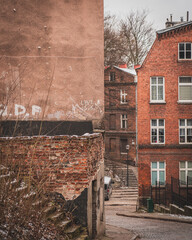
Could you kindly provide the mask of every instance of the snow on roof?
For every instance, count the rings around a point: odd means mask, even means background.
[[[136,71],[134,69],[122,68],[115,66],[114,67],[119,70],[120,70],[135,76],[136,75]]]
[[[171,27],[166,28],[161,30],[159,30],[155,33],[159,34],[162,34],[170,31],[173,30],[183,27],[187,26],[192,24],[192,21],[187,21],[189,22],[180,23],[182,24],[177,24]]]

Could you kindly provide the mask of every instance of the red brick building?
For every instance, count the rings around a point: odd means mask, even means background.
[[[127,66],[118,67],[114,66],[106,69],[104,74],[105,80],[105,142],[105,146],[106,158],[111,160],[118,161],[122,161],[127,160],[127,154],[126,145],[130,146],[128,154],[128,160],[135,164],[136,158],[136,79],[136,75],[134,70],[130,70],[125,67]]]
[[[138,76],[138,165],[139,193],[140,199],[147,198],[150,196],[150,186],[160,185],[162,189],[171,184],[171,178],[180,179],[181,191],[185,191],[187,176],[192,177],[192,21],[181,23],[165,29],[156,32],[156,39],[142,66],[136,69]],[[166,201],[171,202],[171,193]]]

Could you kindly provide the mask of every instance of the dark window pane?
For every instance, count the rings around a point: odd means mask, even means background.
[[[180,119],[180,126],[185,126],[185,119]]]
[[[185,137],[184,136],[180,136],[180,142],[183,143],[185,142]]]
[[[159,134],[160,136],[164,136],[164,129],[159,129]]]
[[[184,50],[184,43],[180,43],[179,46],[179,50]]]
[[[179,59],[184,59],[184,52],[179,52]]]
[[[191,52],[186,52],[186,59],[191,59]]]
[[[159,143],[164,143],[164,136],[159,136]]]
[[[110,81],[115,81],[115,72],[110,72]]]
[[[192,142],[192,136],[187,136],[187,142],[190,143]]]
[[[164,120],[163,119],[159,119],[159,126],[164,126]]]
[[[186,50],[191,50],[191,43],[186,43]]]
[[[157,143],[157,136],[152,136],[152,143]]]

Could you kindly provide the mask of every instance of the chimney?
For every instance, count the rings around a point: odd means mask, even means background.
[[[183,22],[183,17],[182,18],[181,16],[180,21]]]
[[[170,22],[172,22],[172,14],[170,14]]]
[[[189,11],[187,11],[187,19],[186,19],[188,23],[189,19]]]

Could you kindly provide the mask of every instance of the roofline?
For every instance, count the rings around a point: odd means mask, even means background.
[[[116,67],[118,66],[112,66],[115,68],[126,73],[131,75],[136,76],[136,74],[131,73],[127,71],[122,68]],[[128,70],[130,69],[126,68],[124,68]],[[135,70],[134,68],[133,70]]]
[[[185,23],[178,24],[174,26],[170,27],[160,30],[159,30],[155,32],[159,35],[173,30],[179,29],[179,28],[187,26],[192,24],[192,21],[187,21],[189,22],[183,22]]]

